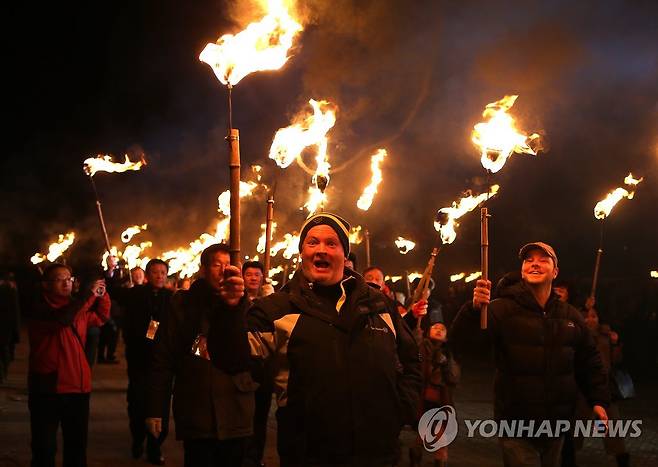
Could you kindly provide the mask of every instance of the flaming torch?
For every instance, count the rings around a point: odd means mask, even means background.
[[[228,94],[228,133],[226,139],[229,146],[230,195],[230,247],[231,263],[237,265],[240,261],[240,202],[239,198],[240,176],[239,131],[232,126],[232,88],[243,78],[252,72],[279,69],[288,61],[288,52],[292,46],[295,36],[302,30],[302,26],[293,19],[281,0],[269,0],[267,8],[267,13],[260,21],[252,23],[236,35],[228,34],[221,36],[215,44],[207,44],[198,58],[210,66],[221,83],[227,86]]]
[[[457,202],[453,202],[452,206],[441,208],[437,213],[437,217],[434,223],[434,227],[440,235],[441,240],[443,244],[451,244],[456,238],[457,234],[455,228],[459,225],[457,220],[465,214],[472,211],[481,203],[485,202],[491,197],[496,195],[499,189],[499,185],[492,185],[488,192],[475,196],[468,190],[465,196]],[[481,328],[486,330],[486,310],[481,315]],[[483,261],[489,258],[483,246]],[[486,224],[483,225],[484,232],[486,232]],[[486,207],[484,213],[486,216]],[[486,242],[482,242],[484,246]]]
[[[514,105],[518,95],[506,95],[501,100],[488,104],[482,114],[487,121],[478,123],[474,127],[472,134],[472,141],[481,151],[481,162],[487,174],[487,179],[491,173],[495,173],[502,169],[509,157],[514,153],[522,153],[534,155],[541,149],[540,136],[535,133],[528,136],[515,128],[514,118],[506,112]],[[488,220],[490,216],[487,207],[483,206],[481,210],[481,264],[482,278],[488,281]],[[481,329],[487,329],[487,306],[482,306],[481,311]]]
[[[412,241],[406,239],[400,236],[395,240],[395,243],[398,248],[400,253],[404,255],[408,253],[415,248],[416,244]]]
[[[376,153],[371,158],[371,180],[369,184],[364,190],[357,202],[357,207],[362,210],[366,211],[370,208],[379,185],[383,179],[382,175],[381,164],[387,155],[387,151],[384,149],[378,149]]]
[[[271,259],[271,251],[270,253],[271,246],[272,236],[274,224],[273,222],[274,210],[274,200],[273,189],[268,193],[266,214],[265,235],[264,262],[264,271],[270,271]]]
[[[301,113],[294,118],[294,123],[288,127],[279,129],[276,133],[269,152],[269,157],[275,161],[279,167],[286,168],[296,160],[302,165],[301,158],[302,153],[307,147],[316,146],[316,161],[317,167],[312,179],[313,186],[308,189],[309,197],[304,206],[309,212],[309,216],[325,205],[327,200],[325,191],[330,181],[330,165],[328,161],[327,150],[328,142],[327,133],[336,123],[336,107],[327,101],[310,99],[309,103],[314,111],[312,115]]]
[[[142,225],[136,225],[129,227],[121,233],[121,239],[123,243],[128,243],[136,235],[144,230],[146,230],[148,226],[146,223]]]
[[[636,191],[628,191],[627,189],[619,187],[611,192],[602,200],[597,203],[594,208],[594,214],[595,218],[601,221],[600,228],[600,238],[599,247],[597,251],[590,297],[594,299],[597,285],[601,256],[603,252],[603,240],[604,222],[616,204],[623,198],[632,199]],[[630,172],[629,175],[624,179],[624,183],[629,189],[637,186],[644,178],[635,179]]]
[[[69,232],[65,234],[60,234],[57,241],[49,245],[47,254],[36,253],[31,258],[31,262],[35,265],[47,260],[53,262],[58,258],[74,243],[75,237],[75,232]]]
[[[112,156],[108,155],[100,155],[95,158],[87,158],[83,163],[83,170],[89,177],[92,186],[96,201],[97,212],[101,229],[105,242],[107,252],[110,253],[111,248],[103,216],[102,209],[94,179],[94,175],[98,172],[114,172],[137,171],[147,164],[142,154],[141,161],[133,162],[130,161],[128,155],[125,155],[125,161],[122,163],[116,163],[112,161]]]

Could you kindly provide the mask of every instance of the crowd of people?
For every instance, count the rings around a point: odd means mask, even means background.
[[[78,282],[69,266],[55,262],[44,268],[38,297],[26,312],[30,350],[28,384],[33,466],[55,466],[57,431],[62,426],[64,466],[85,466],[92,365],[117,363],[118,336],[123,335],[128,376],[127,403],[132,456],[158,466],[166,463],[161,447],[168,433],[172,405],[177,439],[183,442],[185,467],[263,465],[268,419],[273,398],[276,404],[277,450],[281,466],[391,466],[404,462],[419,467],[426,455],[421,438],[403,450],[398,440],[404,426],[416,427],[423,412],[454,403],[453,393],[460,380],[461,367],[453,346],[478,327],[481,310],[486,305],[495,366],[494,419],[545,420],[619,417],[612,372],[620,357],[619,335],[600,322],[592,299],[581,309],[571,305],[569,285],[558,280],[558,256],[551,246],[542,242],[529,243],[519,250],[520,271],[504,276],[493,294],[491,282],[479,279],[468,301],[460,308],[431,294],[432,288],[415,303],[388,288],[383,269],[371,265],[358,274],[355,256],[350,251],[348,222],[336,214],[322,213],[309,217],[300,228],[300,266],[289,281],[276,292],[259,261],[246,261],[241,268],[230,264],[229,246],[216,243],[202,252],[198,277],[192,281],[170,281],[167,262],[155,258],[126,276],[112,256],[105,271],[93,272]],[[537,438],[499,437],[505,466],[574,466],[579,443],[569,432],[566,436]],[[0,282],[2,313],[13,317],[12,326],[2,328],[0,378],[4,376],[18,338],[19,315],[15,287],[7,277]],[[630,465],[623,439],[604,438],[606,451],[615,456],[618,466]],[[448,465],[447,445],[430,454],[435,467]]]

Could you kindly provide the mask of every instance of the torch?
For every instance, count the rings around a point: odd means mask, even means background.
[[[272,232],[272,228],[274,212],[274,194],[273,196],[274,186],[273,189],[269,192],[267,200],[266,220],[265,239],[264,265],[264,269],[267,274],[270,269],[271,261],[271,253],[270,255]]]
[[[590,298],[594,298],[595,296],[600,266],[601,258],[603,251],[603,244],[604,222],[609,215],[615,205],[623,198],[632,199],[636,191],[630,191],[624,188],[619,187],[611,192],[602,200],[595,205],[594,212],[594,217],[601,222],[600,227],[599,246],[596,257],[591,290],[590,294]],[[637,186],[644,178],[635,179],[630,172],[624,180],[624,184],[630,189]]]
[[[226,138],[229,149],[230,197],[230,219],[229,236],[231,264],[236,265],[240,264],[240,170],[239,131],[232,126],[232,89],[243,78],[249,74],[258,71],[279,69],[286,63],[288,50],[292,47],[293,39],[302,28],[289,14],[282,2],[269,2],[267,14],[258,22],[250,24],[247,28],[235,35],[227,34],[219,38],[216,43],[208,43],[198,58],[210,66],[221,83],[227,86],[228,108],[228,132]]]
[[[539,135],[535,133],[528,136],[518,131],[514,125],[514,118],[506,112],[514,105],[518,95],[506,95],[501,100],[488,104],[481,115],[488,121],[477,123],[474,127],[471,138],[473,142],[481,151],[481,162],[486,172],[488,186],[490,175],[502,169],[508,159],[514,152],[535,155],[541,148]],[[486,205],[481,208],[481,270],[483,279],[488,281],[488,251],[489,247],[488,224],[489,214]],[[487,305],[481,307],[481,316],[480,321],[481,329],[487,329]]]
[[[420,280],[414,291],[411,303],[412,305],[417,302],[423,299],[427,300],[429,297],[429,291],[431,280],[431,278],[435,264],[436,258],[440,250],[440,246],[435,246],[432,251],[426,267]],[[416,333],[418,337],[422,336],[421,326],[422,316],[418,315],[416,322]]]
[[[372,204],[375,196],[378,191],[378,187],[383,180],[381,165],[384,159],[387,155],[387,150],[379,148],[371,157],[371,161],[370,165],[371,171],[371,178],[369,184],[365,187],[356,204],[358,208],[364,211],[368,211]],[[365,233],[366,264],[367,268],[371,266],[370,245],[370,235],[368,230],[366,228]]]
[[[111,254],[111,248],[105,224],[100,200],[93,176],[98,172],[124,172],[129,170],[136,171],[140,170],[142,166],[146,166],[146,162],[142,154],[140,161],[134,163],[130,161],[128,155],[125,155],[125,161],[122,163],[116,163],[112,161],[112,157],[108,155],[103,156],[99,156],[95,158],[87,158],[83,163],[83,169],[85,173],[89,177],[95,197],[98,218],[108,254]]]

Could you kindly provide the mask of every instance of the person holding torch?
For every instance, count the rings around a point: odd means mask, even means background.
[[[585,397],[596,418],[606,423],[608,418],[606,411],[610,401],[607,377],[596,344],[579,311],[567,303],[560,300],[552,290],[552,284],[558,274],[558,259],[553,247],[543,242],[532,242],[520,248],[521,277],[509,274],[500,281],[497,288],[498,299],[490,301],[491,282],[487,280],[478,280],[471,303],[464,305],[453,323],[451,332],[453,342],[463,336],[468,327],[476,327],[482,305],[488,305],[488,331],[493,341],[496,370],[494,389],[494,418],[498,421],[524,421],[538,427],[546,420],[555,426],[558,421],[573,420],[579,389]],[[559,465],[564,432],[553,430],[552,436],[532,437],[531,433],[520,433],[518,429],[515,437],[499,436],[505,466],[535,466],[550,467]]]

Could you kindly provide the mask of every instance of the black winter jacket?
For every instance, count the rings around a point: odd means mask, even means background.
[[[392,463],[401,425],[414,421],[417,413],[421,383],[419,350],[410,331],[395,309],[381,292],[368,286],[361,276],[345,268],[345,275],[340,285],[340,296],[335,308],[323,301],[301,273],[297,272],[284,290],[257,301],[247,313],[252,353],[274,360],[274,382],[278,400],[278,451],[285,465],[333,464],[364,465]]]
[[[150,321],[154,320],[162,324],[170,311],[173,292],[165,288],[155,289],[149,285],[137,285],[126,292],[124,302],[125,315],[123,319],[123,335],[126,346],[126,357],[129,374],[136,372],[148,372],[151,366],[153,346],[160,340],[162,329],[158,329],[153,340],[147,338],[146,336]]]
[[[494,414],[495,419],[543,420],[571,419],[574,413],[579,387],[591,405],[608,406],[610,398],[606,378],[600,355],[593,338],[578,310],[552,295],[543,310],[525,283],[519,280],[499,287],[498,298],[491,302],[488,309],[488,330],[493,341],[496,371],[494,386],[495,403]],[[466,332],[473,332],[480,313],[474,311],[469,302],[460,311],[453,324],[450,335],[453,342]]]
[[[237,307],[228,307],[203,278],[193,283],[189,291],[174,294],[171,311],[159,326],[160,339],[155,345],[149,383],[147,403],[147,416],[161,418],[163,409],[170,395],[169,389],[174,378],[173,407],[177,439],[228,439],[251,435],[254,410],[254,392],[257,386],[253,381],[248,367],[242,366],[250,360],[245,321],[246,298]],[[194,342],[200,336],[210,339],[211,335],[223,353],[217,355],[219,368],[203,357],[193,354],[192,349]]]

